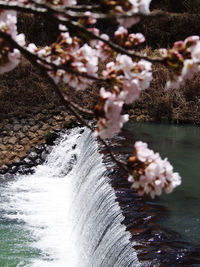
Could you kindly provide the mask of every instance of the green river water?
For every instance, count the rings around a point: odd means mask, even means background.
[[[186,240],[200,244],[200,126],[182,125],[173,125],[149,123],[139,123],[131,122],[126,127],[133,135],[135,141],[139,140],[147,142],[150,148],[159,153],[164,157],[167,157],[174,167],[175,171],[179,172],[182,178],[182,184],[170,195],[163,195],[155,201],[164,206],[169,210],[169,215],[165,218],[160,220],[161,224],[174,230],[179,232]]]

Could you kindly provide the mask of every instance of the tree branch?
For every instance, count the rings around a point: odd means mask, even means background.
[[[31,4],[24,5],[24,4],[17,3],[13,3],[11,2],[7,3],[4,1],[0,1],[0,9],[9,10],[14,10],[28,13],[37,14],[42,14],[44,15],[47,11],[47,9],[45,8],[37,7]]]
[[[86,28],[80,24],[76,22],[71,21],[67,21],[63,19],[62,21],[63,25],[64,23],[68,28],[75,29],[86,34],[94,39],[100,40],[101,41],[108,45],[111,48],[117,52],[120,53],[127,55],[133,58],[143,59],[149,61],[153,63],[164,63],[164,59],[162,58],[151,58],[147,56],[144,56],[139,54],[134,51],[127,50],[121,47],[115,43],[109,40],[107,40],[97,35],[90,31]]]
[[[44,67],[47,71],[60,70],[58,69],[64,70],[68,73],[75,74],[73,75],[79,76],[93,80],[101,82],[105,82],[108,80],[102,77],[103,78],[101,78],[89,75],[86,73],[81,73],[71,68],[64,65],[57,65],[53,63],[49,62],[42,58],[37,56],[38,55],[33,54],[26,49],[15,42],[11,37],[11,36],[5,33],[0,31],[0,36],[7,41],[14,47],[20,50],[26,57],[32,59],[30,60],[34,60],[34,62],[39,61],[45,65]],[[50,68],[46,67],[49,66]]]
[[[133,58],[135,58],[147,60],[153,63],[164,63],[164,59],[160,58],[153,58],[146,56],[140,55],[140,54],[133,51],[127,50],[121,47],[115,43],[109,40],[107,40],[97,35],[90,31],[82,25],[77,22],[73,21],[69,21],[67,18],[63,17],[54,17],[55,13],[59,13],[65,15],[66,15],[66,12],[60,7],[55,7],[44,5],[40,8],[35,7],[31,5],[16,4],[12,3],[6,4],[2,1],[0,1],[0,8],[9,9],[15,9],[19,11],[29,12],[29,13],[45,15],[48,19],[52,19],[56,21],[66,25],[69,28],[74,29],[86,34],[92,38],[95,39],[102,41],[115,51],[119,53],[125,54]],[[59,66],[59,68],[76,75],[79,76],[83,76],[83,77],[100,81],[99,78],[92,77],[85,74],[79,73],[73,70],[63,66]],[[133,14],[132,16],[152,17],[159,16],[160,16],[166,13],[163,12],[156,12],[149,15],[137,14]],[[43,63],[45,63],[52,67],[57,68],[58,68],[57,66],[51,63],[45,62]],[[126,17],[130,17],[130,16],[123,15],[123,14],[119,16]],[[116,18],[116,15],[111,15],[111,18]],[[38,1],[34,1],[35,4]],[[68,14],[70,18],[72,16]],[[42,7],[45,6],[46,8]],[[39,60],[43,61],[42,59]]]

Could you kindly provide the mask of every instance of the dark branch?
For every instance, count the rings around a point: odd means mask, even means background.
[[[37,14],[42,14],[44,15],[47,11],[47,9],[45,8],[37,7],[31,4],[24,5],[24,4],[17,3],[13,3],[11,2],[7,3],[4,1],[0,1],[0,9],[10,10],[14,10],[28,13]]]
[[[153,63],[164,63],[164,60],[161,58],[151,58],[147,56],[144,56],[139,54],[134,51],[127,50],[109,40],[107,40],[97,35],[90,31],[86,28],[80,24],[76,22],[71,21],[67,21],[63,19],[62,23],[66,25],[69,28],[78,30],[86,34],[94,39],[100,40],[106,44],[115,51],[119,53],[125,54],[133,58],[144,59]]]
[[[15,42],[11,37],[11,36],[5,33],[0,31],[0,36],[10,43],[12,46],[20,50],[26,57],[31,59],[31,61],[37,62],[38,60],[42,63],[46,65],[43,67],[47,70],[46,71],[58,70],[60,69],[64,70],[68,73],[75,74],[73,75],[79,76],[93,80],[103,82],[107,81],[106,80],[105,78],[101,78],[89,75],[85,73],[81,73],[71,68],[64,65],[57,65],[49,62],[42,58],[37,56],[37,55],[31,53],[26,49]]]

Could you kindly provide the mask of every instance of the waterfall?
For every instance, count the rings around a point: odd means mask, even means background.
[[[106,169],[102,162],[102,157],[99,153],[97,143],[92,137],[90,132],[86,129],[75,128],[64,134],[53,148],[45,163],[37,167],[33,175],[21,176],[17,176],[14,180],[2,183],[0,191],[1,196],[0,209],[0,220],[4,228],[8,230],[10,236],[4,236],[0,242],[0,267],[1,266],[58,267],[119,267],[140,266],[136,253],[132,247],[134,244],[129,241],[130,235],[121,223],[124,219],[112,188],[106,175]],[[4,249],[1,243],[5,242],[8,250],[10,249],[9,256],[10,258],[4,256]],[[9,259],[15,258],[15,265],[10,264]],[[13,240],[8,241],[12,232]],[[5,265],[1,265],[2,261]]]

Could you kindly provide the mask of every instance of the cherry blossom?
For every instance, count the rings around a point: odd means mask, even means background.
[[[98,54],[95,49],[86,44],[80,47],[79,39],[70,36],[68,32],[62,32],[60,36],[60,42],[56,43],[51,46],[47,46],[43,48],[37,48],[34,44],[30,44],[27,46],[27,50],[32,53],[37,55],[40,58],[44,60],[48,63],[52,63],[57,66],[64,65],[75,71],[79,72],[77,73],[87,74],[94,77],[97,75],[98,67]],[[61,69],[53,70],[49,69],[48,73],[53,80],[57,84],[61,81],[78,90],[83,90],[93,83],[93,80],[84,77],[78,76],[76,74],[65,71]],[[40,63],[48,67],[48,64],[42,62]],[[64,29],[61,25],[60,27]]]
[[[25,44],[25,39],[24,34],[19,34],[18,36],[16,24],[17,23],[16,12],[14,11],[6,11],[0,10],[0,31],[10,35],[19,45],[24,46]],[[10,71],[17,66],[20,60],[20,53],[18,49],[12,49],[8,43],[2,39],[0,41],[0,73],[3,74],[4,72],[8,72]]]
[[[119,133],[124,123],[128,121],[128,117],[130,117],[126,114],[121,116],[121,113],[124,102],[119,99],[115,93],[108,92],[103,88],[101,88],[100,93],[101,98],[105,101],[103,109],[101,109],[98,115],[99,117],[98,124],[97,128],[95,132],[95,136],[99,136],[103,139],[107,138],[111,138],[115,135],[113,134]]]
[[[130,104],[137,99],[140,95],[141,91],[148,88],[152,79],[152,70],[151,63],[145,60],[141,60],[137,62],[133,62],[133,60],[128,56],[119,54],[117,57],[115,62],[110,62],[106,65],[106,69],[102,73],[104,77],[106,77],[116,83],[116,87],[113,87],[116,93],[119,94],[119,98],[127,104]]]
[[[124,14],[128,11],[131,14],[135,14],[139,13],[143,14],[147,14],[150,12],[149,8],[151,0],[129,0],[129,5],[128,9],[126,4],[126,8],[125,5],[126,3],[123,5],[117,7],[117,11],[122,14]],[[118,18],[117,20],[119,23],[120,24],[126,28],[129,28],[140,21],[140,18],[135,16],[133,17],[130,16],[129,18]]]
[[[154,152],[148,148],[147,144],[140,141],[135,143],[135,148],[133,156],[129,157],[129,164],[130,174],[128,179],[131,184],[131,187],[137,190],[140,195],[149,194],[153,198],[162,194],[162,190],[164,189],[165,193],[171,193],[175,188],[181,184],[181,178],[179,174],[173,171],[173,167],[166,158],[162,160],[159,154]]]
[[[171,80],[166,83],[166,89],[171,88],[176,88],[178,89],[184,83],[186,79],[192,79],[195,73],[199,71],[200,71],[200,41],[199,36],[190,36],[183,41],[179,41],[174,43],[173,47],[169,51],[161,49],[161,54],[166,60],[166,66],[174,72],[171,75]]]

